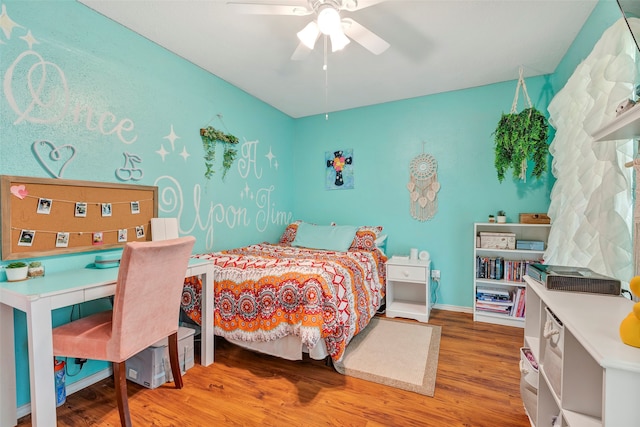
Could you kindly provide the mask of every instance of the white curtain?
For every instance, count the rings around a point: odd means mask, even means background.
[[[544,262],[548,264],[582,267],[628,282],[633,275],[632,217],[633,213],[632,180],[632,169],[624,166],[633,157],[633,142],[629,140],[594,142],[590,134],[615,118],[617,106],[626,99],[632,98],[636,74],[635,59],[637,49],[622,18],[604,32],[591,53],[577,68],[564,87],[549,104],[550,122],[557,132],[549,148],[553,156],[552,171],[557,180],[551,192],[551,202],[548,214],[553,221]]]

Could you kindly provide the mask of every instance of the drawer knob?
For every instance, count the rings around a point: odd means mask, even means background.
[[[407,270],[403,270],[402,273],[403,276],[405,277],[409,277],[409,272]]]

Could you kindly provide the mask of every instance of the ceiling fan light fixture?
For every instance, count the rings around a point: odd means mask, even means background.
[[[341,20],[340,15],[337,9],[330,5],[324,5],[320,7],[318,12],[318,16],[317,20],[319,29],[322,34],[329,35],[341,30]]]
[[[332,50],[334,52],[341,50],[350,43],[349,38],[341,31],[336,31],[330,34]]]
[[[320,31],[317,24],[314,22],[310,22],[307,26],[297,33],[298,38],[304,45],[310,49],[313,49],[318,38],[320,34]]]

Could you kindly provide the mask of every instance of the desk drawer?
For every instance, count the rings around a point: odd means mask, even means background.
[[[93,300],[114,295],[115,294],[116,284],[115,284],[86,289],[84,292],[85,297],[85,301]]]
[[[427,268],[420,266],[406,266],[389,265],[387,273],[388,277],[387,278],[391,280],[407,281],[426,282]]]
[[[80,289],[75,291],[74,291],[52,296],[50,300],[51,302],[51,308],[55,309],[81,303],[85,301],[85,297],[84,290]]]

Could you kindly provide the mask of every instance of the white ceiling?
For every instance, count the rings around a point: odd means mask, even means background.
[[[314,51],[301,62],[289,59],[299,43],[296,35],[314,16],[243,15],[224,0],[79,0],[80,2],[295,118],[517,79],[520,66],[524,69],[525,77],[552,73],[595,6],[598,0],[389,0],[350,13],[343,12],[342,17],[350,17],[390,43],[391,47],[377,57],[353,41],[343,51],[328,54],[328,72],[326,76],[322,69],[324,55],[322,37],[318,42]],[[306,0],[246,0],[255,3],[297,4],[306,6]]]

